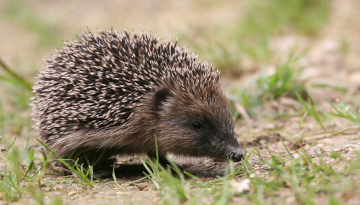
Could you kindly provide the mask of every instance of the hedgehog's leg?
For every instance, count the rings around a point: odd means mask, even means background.
[[[150,150],[147,155],[155,162],[156,162],[158,158],[159,163],[162,167],[167,168],[169,166],[173,167],[172,166],[172,163],[167,159],[165,154],[158,153],[158,157],[156,154],[156,152],[151,152]],[[178,176],[178,174],[176,170],[171,168],[170,170],[173,176]],[[175,165],[179,168],[181,172],[183,172],[183,168],[178,165],[175,162]]]
[[[166,168],[168,166],[166,165],[171,165],[171,164],[166,157],[166,155],[164,154],[158,153],[158,155],[155,153],[157,152],[149,151],[147,154],[149,158],[153,160],[154,162],[158,161],[162,166]]]
[[[112,169],[112,166],[115,164],[116,160],[115,155],[117,154],[110,150],[105,149],[99,150],[101,149],[97,150],[93,150],[87,151],[82,153],[78,156],[80,160],[78,161],[80,162],[84,165],[87,166],[91,166],[95,169]]]
[[[111,178],[112,176],[113,167],[114,167],[117,160],[116,159],[115,154],[112,150],[108,150],[105,149],[101,150],[95,150],[85,152],[79,155],[79,161],[82,165],[83,166],[88,169],[88,168],[92,167],[93,171],[93,175],[98,178]]]

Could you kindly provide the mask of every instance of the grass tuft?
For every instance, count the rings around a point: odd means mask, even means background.
[[[2,81],[7,82],[13,85],[17,85],[19,84],[23,87],[28,91],[31,91],[32,89],[32,84],[30,83],[24,78],[19,74],[17,73],[3,62],[3,61],[0,57],[0,68],[12,78],[7,78],[3,76],[0,76],[0,82]]]
[[[93,179],[94,175],[93,174],[93,165],[91,164],[87,164],[89,165],[86,169],[84,164],[79,164],[79,157],[77,160],[69,159],[64,159],[62,158],[58,155],[44,143],[42,141],[38,140],[49,152],[55,155],[56,159],[57,160],[61,162],[69,171],[79,177],[84,184],[90,186],[94,187]]]
[[[339,103],[336,107],[332,102],[328,101],[331,106],[336,112],[334,113],[330,113],[330,114],[347,120],[355,124],[358,129],[360,129],[360,122],[359,111],[356,100],[355,99],[354,106],[355,106],[354,110],[351,110],[350,105],[346,103],[340,104]]]
[[[295,93],[299,101],[303,107],[306,111],[308,113],[313,117],[326,133],[326,129],[323,124],[321,118],[319,114],[316,110],[315,107],[311,101],[310,97],[309,99],[308,97],[308,101],[309,107],[298,93]]]
[[[286,62],[277,67],[275,73],[270,75],[266,75],[264,74],[257,78],[251,81],[245,88],[239,89],[234,89],[233,94],[226,94],[227,98],[231,101],[239,104],[254,117],[256,115],[254,111],[257,108],[267,102],[275,100],[285,96],[288,97],[295,98],[296,94],[294,93],[300,93],[304,96],[308,96],[305,86],[305,82],[300,80],[299,77],[301,74],[302,68],[297,68],[296,63],[301,59],[303,55],[296,57],[295,58],[292,52],[288,57]]]

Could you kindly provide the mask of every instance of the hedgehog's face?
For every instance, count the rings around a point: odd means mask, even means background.
[[[158,119],[157,130],[159,148],[163,151],[181,155],[198,156],[205,156],[224,159],[229,158],[235,161],[240,161],[243,156],[243,153],[236,139],[227,101],[220,89],[218,92],[204,98],[187,93],[174,92],[167,88],[156,91],[154,98],[154,110]]]

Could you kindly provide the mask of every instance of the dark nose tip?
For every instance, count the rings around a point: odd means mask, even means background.
[[[239,162],[244,156],[242,151],[241,149],[238,149],[234,150],[230,153],[228,157],[230,157],[228,158],[235,162]]]

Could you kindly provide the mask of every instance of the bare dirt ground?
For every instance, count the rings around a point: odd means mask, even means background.
[[[144,28],[155,32],[162,36],[170,35],[174,29],[188,30],[188,24],[199,24],[204,23],[195,19],[204,19],[215,24],[225,24],[241,16],[238,11],[242,4],[234,2],[218,5],[210,4],[208,8],[205,3],[198,5],[190,1],[174,2],[166,3],[162,0],[152,4],[147,1],[135,1],[131,4],[119,1],[114,4],[109,2],[101,3],[94,1],[79,1],[75,3],[43,2],[35,1],[31,8],[39,12],[40,18],[45,19],[51,17],[48,21],[56,22],[62,39],[72,39],[79,30],[94,30],[99,27],[106,28],[113,27],[120,31],[123,27],[139,31]],[[360,3],[356,0],[333,0],[332,5],[332,12],[330,21],[318,36],[309,38],[301,35],[280,35],[271,39],[271,49],[279,51],[277,59],[281,61],[291,47],[296,46],[309,48],[308,54],[299,62],[304,69],[301,79],[305,81],[306,85],[327,83],[331,85],[348,88],[346,93],[337,92],[332,89],[324,88],[320,89],[309,87],[308,91],[324,112],[332,112],[331,106],[326,100],[346,102],[352,103],[354,94],[359,103],[360,75],[360,18],[357,18],[360,7]],[[300,128],[295,126],[301,119],[301,114],[283,118],[269,119],[264,117],[236,120],[236,130],[239,134],[238,140],[245,143],[247,152],[251,150],[254,146],[258,149],[264,159],[271,159],[268,149],[275,154],[287,153],[283,141],[295,157],[297,152],[308,152],[315,162],[320,155],[325,163],[332,163],[335,159],[330,157],[332,151],[338,152],[346,159],[352,159],[360,149],[359,130],[355,128],[338,134],[340,130],[354,125],[342,119],[329,120],[325,122],[326,131],[322,129],[313,118],[307,116]],[[53,196],[61,196],[66,204],[159,204],[159,198],[150,181],[146,179],[136,184],[130,183],[143,177],[143,168],[137,158],[132,160],[119,158],[119,164],[116,171],[119,187],[111,178],[103,180],[91,188],[72,183],[70,176],[68,182],[60,181],[41,187],[47,194],[45,198],[50,201]],[[0,19],[0,56],[10,64],[20,58],[24,69],[24,75],[31,76],[43,67],[41,58],[47,58],[50,53],[54,53],[51,48],[44,49],[40,53],[31,52],[39,39],[33,33],[14,23],[5,19]],[[209,159],[178,158],[174,156],[174,161],[184,170],[206,180],[210,180],[222,175],[228,166],[228,162],[219,162]],[[300,103],[293,98],[283,97],[275,101],[267,103],[255,112],[262,113],[274,113],[293,114],[302,108]],[[223,76],[224,85],[230,90],[235,87],[241,87],[255,77],[260,75],[260,68],[235,78],[226,72]],[[260,163],[256,155],[252,155],[249,161],[256,173],[267,177],[269,173],[269,166]],[[57,173],[49,172],[43,180],[54,180],[68,178]],[[350,49],[347,55],[343,55],[341,51],[341,41],[344,37],[348,43]],[[20,200],[12,204],[34,203],[33,199],[29,196],[25,196]],[[16,143],[21,147],[24,143],[27,134],[20,134]],[[303,141],[297,141],[290,138],[302,132],[306,135]],[[233,204],[244,203],[238,196],[231,200]],[[356,204],[360,200],[359,196],[353,198],[348,204]],[[244,62],[244,66],[250,65],[257,67],[263,66],[252,62]],[[278,64],[274,59],[274,65],[267,65],[269,72]],[[37,143],[33,137],[31,143],[36,147]],[[337,166],[340,170],[343,165],[340,160]],[[8,3],[0,1],[0,6]],[[236,167],[240,167],[240,163],[235,163]],[[31,132],[31,137],[36,135]],[[237,179],[242,179],[240,174]]]

